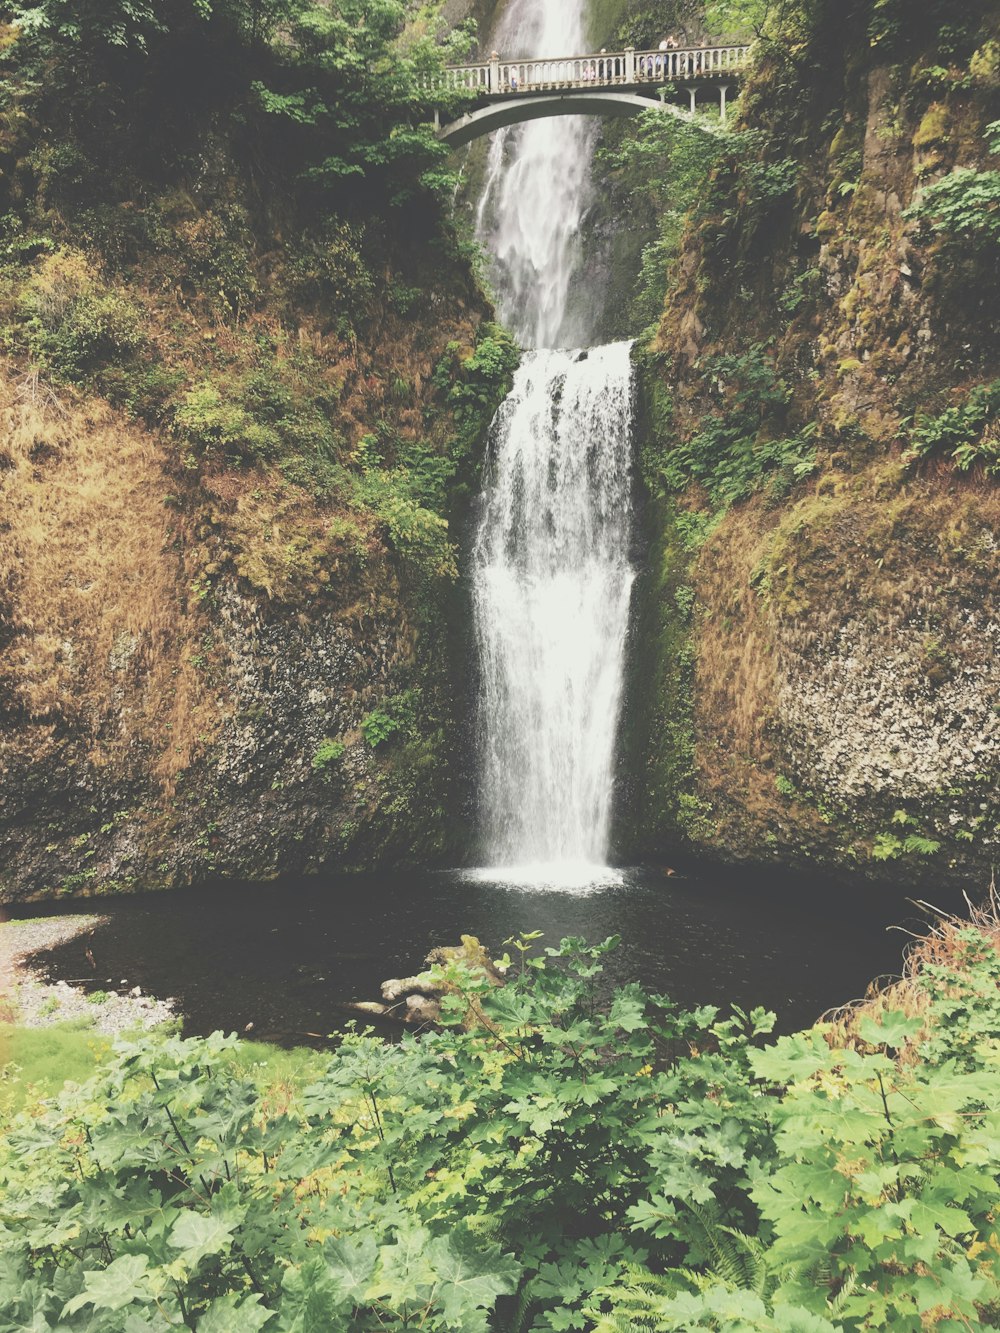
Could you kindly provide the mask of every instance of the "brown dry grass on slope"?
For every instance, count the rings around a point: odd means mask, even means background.
[[[18,730],[19,741],[43,753],[54,732],[68,729],[81,738],[89,762],[107,763],[119,742],[142,737],[152,750],[158,775],[166,781],[188,762],[203,720],[196,705],[201,683],[190,661],[196,618],[188,614],[188,583],[177,517],[165,504],[170,487],[163,453],[154,438],[121,422],[105,405],[58,395],[32,374],[0,383],[0,625],[3,629],[0,683],[7,713],[27,724]]]
[[[860,1035],[860,1026],[864,1019],[879,1019],[883,1014],[903,1012],[908,1017],[922,1018],[942,995],[957,997],[962,993],[962,974],[971,961],[970,950],[979,950],[978,941],[969,938],[971,932],[981,938],[983,950],[1000,951],[1000,897],[994,879],[982,903],[974,904],[967,896],[968,916],[961,916],[944,913],[923,901],[916,904],[934,919],[926,934],[916,937],[908,949],[900,978],[879,978],[872,982],[862,999],[832,1011],[825,1016],[830,1025],[826,1038],[834,1049],[868,1046]],[[905,1062],[917,1059],[916,1049],[930,1032],[923,1028],[911,1038],[899,1057]],[[941,969],[954,978],[945,990],[937,979],[933,987],[928,985],[926,974],[931,967]]]

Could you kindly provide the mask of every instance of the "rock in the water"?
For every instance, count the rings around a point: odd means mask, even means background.
[[[383,998],[387,1004],[394,1004],[411,994],[433,997],[440,995],[440,988],[436,987],[428,975],[424,974],[406,978],[386,980],[381,984],[381,991]]]
[[[347,1003],[342,1006],[345,1010],[362,1014],[383,1017],[388,1016],[389,1011],[385,1005],[375,1002],[352,1002]]]
[[[503,985],[505,980],[504,972],[492,958],[488,951],[475,936],[462,935],[460,946],[446,946],[433,949],[424,960],[428,966],[437,965],[446,966],[453,962],[461,962],[474,971],[482,971],[494,986]]]
[[[441,1014],[441,1008],[439,1000],[418,994],[412,994],[406,997],[406,1021],[410,1023],[435,1023],[439,1021]]]

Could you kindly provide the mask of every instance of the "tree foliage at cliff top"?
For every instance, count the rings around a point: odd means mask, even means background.
[[[309,1086],[262,1089],[235,1061],[236,1039],[123,1041],[95,1078],[12,1122],[0,1153],[0,1329],[131,1333],[180,1327],[212,1333],[241,1328],[306,1333],[415,1328],[436,1332],[648,1329],[807,1333],[889,1328],[900,1333],[996,1326],[1000,1310],[1000,1243],[995,1216],[1000,1176],[1000,962],[993,931],[953,922],[923,949],[907,980],[850,1020],[763,1045],[771,1015],[682,1010],[632,985],[599,1002],[602,946],[569,939],[539,959],[519,940],[520,964],[502,990],[457,963],[446,974],[453,988],[442,1031],[390,1045],[351,1035]]]
[[[417,191],[442,189],[441,165],[448,154],[427,123],[434,109],[453,110],[456,95],[423,91],[422,78],[468,48],[467,30],[446,31],[433,4],[419,7],[410,0],[338,0],[334,5],[307,0],[70,0],[38,0],[11,8],[5,44],[5,99],[11,112],[35,114],[95,148],[139,159],[155,174],[177,160],[200,134],[214,129],[219,115],[233,110],[260,165],[273,147],[277,121],[284,154],[319,187],[338,186],[347,178],[376,189],[394,205]]]

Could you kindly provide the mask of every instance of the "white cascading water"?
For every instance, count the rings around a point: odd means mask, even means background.
[[[536,351],[527,354],[494,424],[483,513],[473,557],[473,590],[481,672],[482,803],[489,859],[509,878],[570,887],[587,885],[605,876],[610,827],[614,755],[633,569],[629,561],[631,518],[630,469],[632,400],[629,343],[619,343],[588,352]]]
[[[592,121],[569,117],[538,120],[495,135],[478,216],[480,237],[495,259],[499,314],[528,351],[492,427],[472,570],[474,609],[480,664],[481,809],[489,878],[572,889],[607,881],[615,744],[621,698],[633,568],[630,563],[633,387],[628,342],[581,351],[546,350],[586,344],[590,332],[586,301],[572,300],[579,271],[581,224],[591,199]],[[560,54],[584,50],[583,0],[512,0],[494,43],[504,56]]]
[[[594,122],[582,116],[536,120],[495,133],[490,148],[486,179],[477,214],[477,233],[485,248],[493,255],[499,314],[523,346],[544,348],[585,345],[588,333],[585,316],[570,314],[582,304],[570,302],[572,280],[580,259],[581,223],[592,197],[590,166],[595,138]],[[541,57],[584,52],[584,0],[511,0],[494,36],[494,45],[504,58]]]

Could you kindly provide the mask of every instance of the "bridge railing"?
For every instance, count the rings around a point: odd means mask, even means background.
[[[532,60],[503,61],[495,54],[490,61],[469,65],[446,67],[442,73],[428,80],[428,87],[461,89],[493,96],[508,96],[523,93],[570,88],[617,87],[738,74],[747,63],[749,46],[722,46],[643,51],[628,48],[624,51]]]

